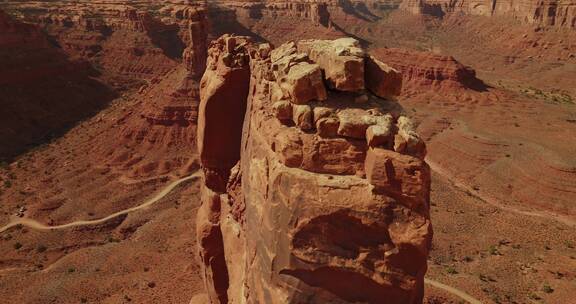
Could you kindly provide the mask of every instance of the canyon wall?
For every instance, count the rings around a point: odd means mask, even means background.
[[[331,19],[342,20],[347,18],[370,19],[377,19],[377,15],[382,11],[397,8],[402,0],[371,0],[367,1],[353,0],[301,0],[297,1],[275,0],[268,0],[228,1],[218,0],[209,2],[212,7],[225,7],[236,9],[240,18],[248,17],[254,19],[258,19],[268,17],[283,17],[307,19],[318,25],[329,26]]]
[[[49,141],[75,122],[93,114],[107,104],[115,96],[108,87],[91,77],[94,72],[88,63],[70,58],[58,48],[54,46],[42,30],[35,25],[23,23],[15,20],[0,10],[0,142],[9,143],[0,145],[0,159],[12,157],[25,150]]]
[[[401,89],[401,77],[399,72],[365,53],[356,40],[349,38],[334,40],[308,40],[286,43],[274,49],[268,44],[254,44],[250,38],[225,35],[211,44],[207,70],[202,80],[198,128],[198,147],[205,178],[197,223],[198,249],[210,303],[380,303],[384,298],[390,303],[421,303],[432,233],[429,215],[430,169],[423,160],[426,153],[424,144],[393,98]]]
[[[308,39],[333,39],[348,36],[346,27],[374,22],[380,19],[383,14],[398,8],[401,0],[361,1],[328,0],[287,1],[209,1],[210,13],[216,34],[232,33],[254,37],[274,43],[279,44],[287,40]]]
[[[484,91],[488,88],[481,80],[477,78],[475,70],[456,61],[453,57],[435,54],[430,52],[424,52],[405,49],[391,48],[379,48],[371,50],[371,54],[380,59],[401,72],[403,77],[403,95],[420,92],[437,91],[457,93],[465,90]]]
[[[207,39],[209,28],[206,10],[201,7],[188,7],[179,18],[179,22],[182,26],[183,40],[188,43],[182,54],[182,62],[163,76],[150,79],[148,84],[142,86],[132,97],[138,101],[117,123],[118,131],[111,144],[100,146],[94,155],[105,155],[104,162],[121,167],[135,177],[155,176],[177,172],[183,175],[189,174],[198,168],[196,149],[196,128],[198,115],[200,80],[206,67],[207,47]]]
[[[26,22],[36,23],[49,34],[52,43],[72,57],[82,58],[88,61],[111,83],[121,88],[124,82],[139,82],[166,74],[178,65],[184,49],[189,43],[188,21],[192,10],[202,5],[173,6],[166,2],[163,10],[150,9],[150,4],[132,3],[51,2],[50,5],[40,3],[14,3],[10,2],[2,5]]]
[[[516,19],[524,23],[539,26],[576,29],[576,1],[572,0],[565,1],[559,0],[538,1],[534,0],[524,0],[520,1],[514,0],[499,1],[493,0],[463,0],[455,1],[433,0],[404,0],[399,8],[417,14],[423,14],[441,17],[447,14],[456,13],[463,13],[467,15],[492,16],[496,16]]]
[[[79,120],[95,114],[113,98],[119,96],[112,93],[112,87],[131,90],[131,94],[122,94],[123,103],[134,102],[124,106],[121,117],[111,117],[101,113],[99,121],[114,120],[114,134],[104,139],[106,144],[94,145],[93,155],[98,156],[101,163],[122,168],[135,177],[144,177],[181,171],[183,175],[197,169],[196,144],[196,128],[199,99],[199,84],[206,66],[209,25],[205,8],[199,5],[176,6],[162,12],[171,20],[166,22],[139,9],[114,6],[93,8],[93,14],[85,14],[88,7],[80,5],[66,12],[63,8],[75,7],[69,3],[36,10],[38,24],[17,21],[3,12],[0,16],[0,87],[2,109],[0,113],[0,139],[14,143],[0,148],[0,157],[14,155],[24,149],[36,146],[56,137]],[[173,56],[164,50],[177,50],[181,53]],[[35,19],[33,14],[21,20]],[[177,44],[169,41],[177,36]],[[23,11],[36,11],[30,8]]]

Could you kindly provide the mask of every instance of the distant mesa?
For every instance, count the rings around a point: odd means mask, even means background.
[[[427,91],[453,91],[464,90],[485,91],[488,87],[483,81],[477,78],[475,70],[462,64],[450,56],[438,55],[430,52],[426,52],[394,48],[379,48],[371,51],[371,54],[377,58],[385,60],[389,65],[402,72],[404,85],[404,92]]]

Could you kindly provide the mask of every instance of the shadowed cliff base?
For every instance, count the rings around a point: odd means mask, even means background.
[[[51,141],[64,133],[78,122],[95,114],[117,96],[110,88],[93,77],[97,74],[88,63],[81,61],[71,61],[66,54],[49,42],[45,34],[36,26],[12,20],[9,16],[0,11],[0,32],[4,32],[0,38],[0,118],[0,141],[4,143],[0,148],[0,159],[8,160],[28,150]]]

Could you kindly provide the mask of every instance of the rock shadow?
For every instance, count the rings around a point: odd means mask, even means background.
[[[99,73],[88,63],[72,61],[60,50],[50,43],[45,49],[0,50],[0,62],[4,58],[13,58],[13,52],[21,52],[20,60],[13,60],[0,65],[0,143],[0,160],[9,162],[22,153],[26,152],[51,142],[64,134],[79,122],[91,117],[108,105],[110,101],[117,97],[117,93],[108,86],[93,77]]]

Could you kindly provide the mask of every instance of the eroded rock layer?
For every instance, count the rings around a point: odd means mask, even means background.
[[[114,2],[98,2],[81,1],[77,2],[56,2],[48,4],[41,2],[7,3],[3,5],[14,14],[29,22],[37,23],[50,35],[53,42],[70,56],[82,58],[89,61],[111,83],[120,88],[126,87],[134,82],[140,82],[144,79],[149,80],[166,74],[178,65],[184,49],[190,45],[190,24],[197,15],[196,10],[203,7],[201,2],[182,5],[164,3],[158,6],[159,10],[150,8],[150,3]],[[198,58],[204,57],[197,53]]]
[[[99,149],[98,154],[106,155],[107,162],[112,165],[121,167],[131,172],[134,177],[167,174],[174,172],[189,173],[197,169],[197,156],[192,151],[196,150],[196,129],[198,114],[200,81],[206,67],[207,41],[208,24],[206,12],[203,8],[190,8],[182,18],[182,22],[187,21],[185,28],[186,40],[188,44],[183,53],[183,62],[162,77],[154,77],[145,85],[141,87],[135,97],[138,101],[135,107],[126,111],[125,115],[117,122],[119,129],[117,136],[113,139],[115,144],[105,145]]]
[[[333,41],[307,41],[283,44],[274,50],[269,44],[256,45],[247,37],[223,36],[211,44],[207,71],[202,81],[198,142],[204,174],[203,203],[198,219],[199,254],[203,265],[206,287],[211,303],[380,303],[385,298],[390,303],[422,303],[423,282],[432,233],[429,215],[430,169],[423,160],[426,150],[413,125],[394,101],[376,96],[365,89],[366,75],[379,74],[381,81],[398,84],[396,71],[374,58],[367,57],[357,43],[349,38]],[[374,62],[369,74],[363,67]],[[398,92],[400,87],[393,87],[387,92]],[[328,62],[343,63],[332,67]],[[320,61],[319,53],[327,57]]]
[[[478,78],[477,79],[475,70],[462,64],[450,56],[445,56],[436,54],[429,52],[425,52],[394,48],[379,48],[371,51],[372,56],[385,60],[392,67],[400,71],[403,78],[403,90],[405,94],[417,91],[428,91],[432,90],[441,91],[458,91],[462,89],[470,89],[480,91],[486,89],[486,85]]]
[[[399,8],[417,14],[423,14],[441,17],[447,14],[454,13],[462,13],[470,15],[489,16],[496,16],[512,18],[528,24],[575,29],[576,27],[576,1],[570,0],[566,1],[558,0],[541,1],[531,0],[516,1],[510,0],[505,1],[487,0],[473,0],[469,1],[465,0],[458,1],[428,0],[404,0]]]

